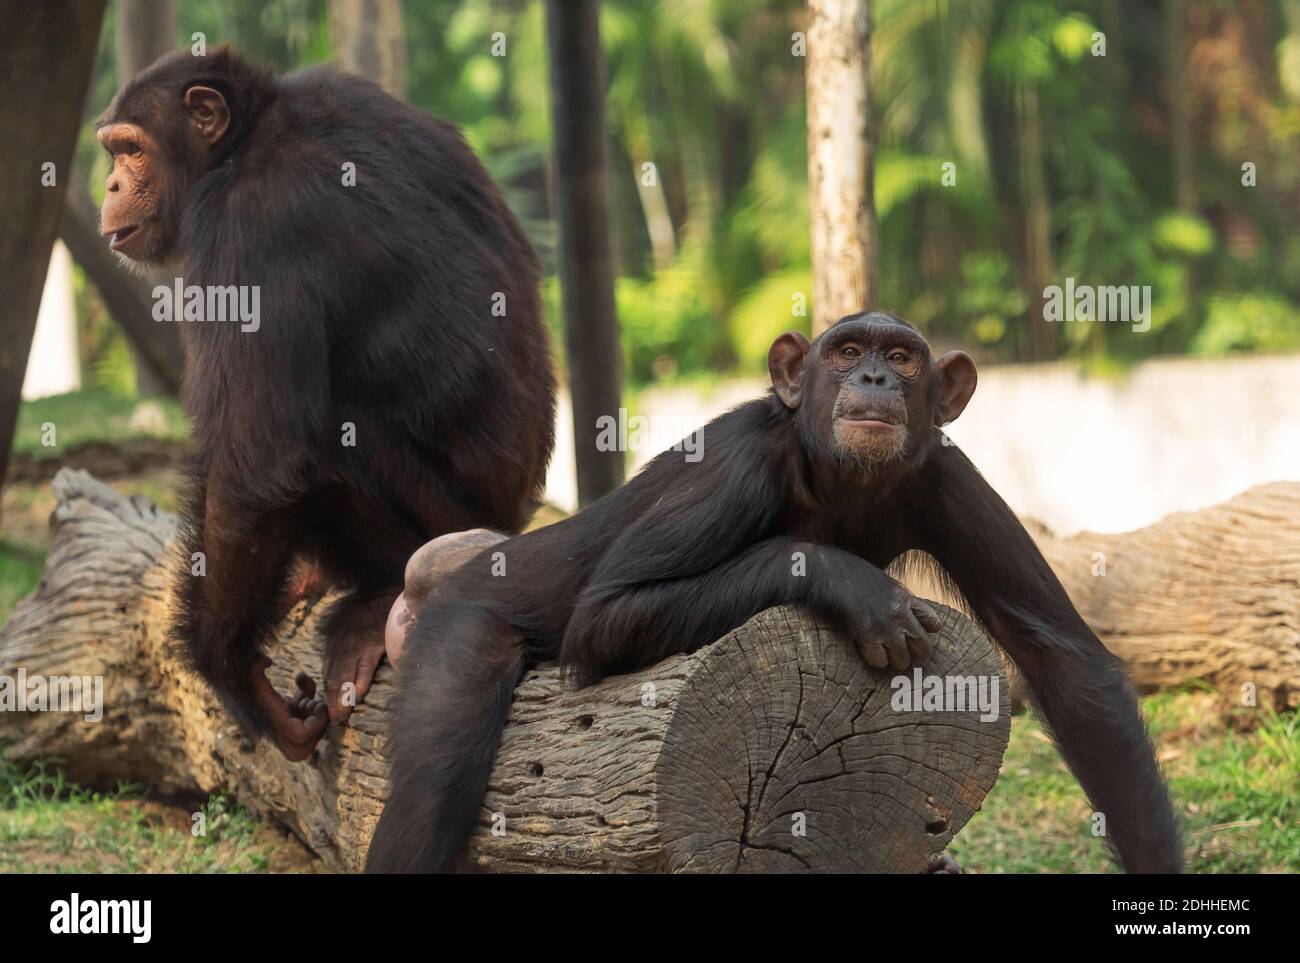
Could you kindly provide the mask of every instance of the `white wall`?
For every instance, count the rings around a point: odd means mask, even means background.
[[[77,334],[71,256],[61,242],[55,242],[46,276],[36,328],[22,389],[22,397],[27,400],[73,391],[81,386],[77,344]]]
[[[1083,378],[1072,365],[994,367],[981,370],[979,387],[965,414],[949,428],[950,433],[1017,513],[1041,519],[1061,535],[1084,529],[1105,532],[1125,531],[1152,523],[1170,512],[1207,507],[1263,482],[1300,479],[1300,355],[1209,360],[1177,359],[1147,362],[1117,381]],[[679,389],[649,390],[642,395],[643,408],[631,414],[673,416],[696,428],[728,408],[765,390],[766,382],[746,379],[724,383],[706,394]],[[548,482],[548,497],[567,508],[574,507],[573,442],[567,398],[562,405],[556,455]],[[656,452],[634,452],[629,462],[635,470]]]

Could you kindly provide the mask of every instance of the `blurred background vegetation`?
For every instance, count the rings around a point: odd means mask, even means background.
[[[1300,341],[1300,0],[877,0],[872,5],[881,303],[913,320],[938,344],[960,343],[987,362],[1079,358],[1090,364],[1128,363],[1150,355],[1290,350]],[[608,0],[603,9],[618,301],[629,386],[736,370],[758,376],[773,335],[810,323],[792,312],[793,293],[811,294],[803,60],[792,54],[792,36],[805,21],[800,0]],[[525,0],[413,0],[404,4],[409,101],[458,123],[508,194],[548,266],[547,316],[559,331],[559,298],[548,187],[549,110],[543,5]],[[200,30],[211,45],[227,42],[280,70],[331,59],[328,0],[182,0],[177,5],[178,49]],[[1029,325],[1043,286],[1069,276],[1082,283],[1151,285],[1152,331],[1139,336],[1126,325]],[[89,386],[131,393],[134,378],[129,353],[90,284],[77,290]],[[111,4],[89,106],[96,112],[110,100],[116,84]],[[98,201],[107,165],[86,124],[77,158]],[[1181,42],[1186,67],[1179,81],[1170,79],[1170,50]],[[506,57],[492,56],[491,36],[505,34]],[[940,181],[944,163],[955,164],[955,186]],[[1169,32],[1171,7],[1178,13],[1182,36]],[[1255,187],[1243,184],[1245,164],[1254,165]]]
[[[1126,365],[1154,355],[1215,355],[1300,348],[1300,0],[873,0],[873,83],[881,303],[915,321],[939,348],[958,343],[986,363],[1068,358],[1092,367]],[[794,314],[795,294],[812,299],[803,60],[791,52],[806,17],[802,0],[605,0],[602,17],[619,313],[628,392],[659,382],[763,375],[767,346],[780,330],[808,329],[811,312]],[[547,57],[543,4],[534,0],[409,0],[403,3],[407,100],[458,124],[508,196],[547,265],[546,316],[558,337],[561,323],[551,185]],[[163,807],[136,786],[98,792],[65,784],[54,768],[0,763],[0,870],[299,871],[315,867],[309,854],[223,797]],[[1188,831],[1189,867],[1198,872],[1295,871],[1300,865],[1300,821],[1296,817],[1300,727],[1296,717],[1223,710],[1211,692],[1195,690],[1149,696],[1143,704]],[[1001,779],[953,849],[959,860],[983,871],[1105,871],[1107,865],[1087,830],[1089,806],[1036,720],[1017,716]],[[14,449],[34,461],[45,423],[58,424],[61,451],[84,444],[150,437],[182,446],[186,421],[170,397],[137,402],[133,354],[79,265],[74,271],[84,390],[23,404]],[[329,0],[176,0],[176,48],[187,48],[195,31],[281,70],[333,59]],[[37,470],[5,488],[0,556],[0,621],[41,579],[53,500],[46,475]],[[1087,284],[1152,286],[1152,330],[1138,335],[1127,325],[1031,325],[1044,286],[1068,277]],[[96,203],[101,200],[108,165],[91,128],[117,87],[116,3],[109,5],[75,164]],[[146,461],[115,474],[117,487],[173,509],[178,476],[171,463]],[[206,839],[190,836],[190,813],[202,810],[215,830]],[[491,55],[497,33],[505,36],[506,57]]]

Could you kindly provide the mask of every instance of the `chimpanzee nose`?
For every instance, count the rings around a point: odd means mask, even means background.
[[[881,368],[875,365],[860,367],[858,374],[858,380],[861,385],[866,386],[874,386],[879,387],[884,386],[886,378],[886,372]]]

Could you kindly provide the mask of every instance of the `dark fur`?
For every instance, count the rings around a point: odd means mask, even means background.
[[[805,606],[855,640],[878,630],[899,588],[881,570],[914,549],[926,551],[941,565],[977,616],[1025,673],[1068,761],[1095,805],[1107,815],[1110,839],[1130,871],[1177,871],[1182,863],[1179,833],[1130,685],[1120,664],[1085,625],[1026,531],[962,453],[936,429],[938,371],[922,342],[923,368],[908,391],[909,443],[903,458],[866,470],[837,456],[829,441],[828,377],[810,362],[804,402],[794,411],[775,396],[743,405],[705,426],[703,460],[690,464],[672,450],[657,457],[632,481],[575,517],[495,546],[453,574],[431,594],[408,641],[395,716],[392,791],[367,858],[371,871],[440,871],[454,868],[477,818],[513,689],[527,665],[557,658],[583,681],[635,670],[708,644],[767,607],[787,602]],[[807,552],[807,578],[791,576],[791,552]],[[505,552],[508,577],[489,576],[494,552]],[[842,332],[848,318],[814,343],[810,356]],[[900,325],[891,315],[869,315],[866,321]]]
[[[157,137],[176,175],[167,216],[178,216],[186,285],[261,285],[261,329],[244,334],[236,324],[185,323],[185,403],[194,423],[193,491],[185,516],[182,553],[206,552],[207,578],[181,578],[177,630],[197,666],[249,730],[266,727],[251,698],[250,665],[277,616],[277,599],[296,553],[318,559],[327,576],[350,590],[326,620],[327,648],[352,631],[381,631],[388,607],[401,589],[405,561],[420,545],[439,534],[474,527],[520,531],[540,497],[553,440],[554,383],[538,293],[539,273],[533,250],[482,166],[453,127],[398,101],[368,82],[324,68],[310,68],[278,79],[224,50],[203,58],[180,54],[165,57],[125,88],[104,119],[137,121]],[[197,83],[222,92],[232,120],[214,163],[193,157],[180,98]],[[505,293],[507,317],[491,316],[493,292]],[[357,186],[342,186],[342,163],[356,163]],[[356,425],[356,447],[340,445],[345,421]]]

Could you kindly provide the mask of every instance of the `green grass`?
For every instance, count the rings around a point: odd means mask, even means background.
[[[117,442],[138,438],[149,434],[131,423],[141,401],[102,389],[88,389],[67,394],[48,397],[24,403],[20,408],[13,450],[36,457],[56,456],[58,452],[88,441]],[[176,400],[158,398],[143,403],[158,406],[162,413],[161,430],[154,436],[183,442],[187,435],[188,422]],[[54,447],[43,444],[47,423],[54,426]]]
[[[55,768],[39,765],[24,769],[0,760],[0,873],[49,872],[82,873],[89,872],[250,873],[271,870],[274,856],[289,845],[226,795],[214,795],[193,810],[203,814],[206,834],[195,836],[191,831],[194,814],[181,807],[144,800],[140,787],[124,784],[109,792],[90,791],[66,782]],[[293,869],[312,868],[301,856]]]
[[[1186,835],[1188,872],[1200,873],[1300,872],[1300,716],[1259,709],[1225,711],[1212,694],[1198,691],[1160,694],[1142,700]],[[1090,806],[1037,721],[1025,715],[1015,718],[1002,772],[983,808],[957,837],[950,850],[960,864],[976,872],[1115,872],[1102,841],[1091,834]]]
[[[0,625],[4,624],[18,600],[35,590],[40,581],[44,565],[44,553],[0,540]]]

